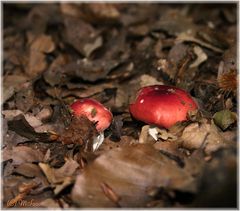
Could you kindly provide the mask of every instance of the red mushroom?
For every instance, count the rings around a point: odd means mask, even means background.
[[[80,116],[84,115],[85,116],[91,121],[96,123],[96,129],[100,132],[104,131],[106,129],[110,126],[113,117],[111,112],[103,105],[97,101],[96,100],[87,98],[88,99],[83,99],[75,101],[71,106],[70,106],[73,112],[76,116]]]
[[[129,106],[129,110],[133,117],[146,123],[158,126],[159,127],[169,128],[177,122],[187,120],[187,112],[192,110],[196,110],[198,106],[187,92],[179,88],[173,86],[161,85],[154,85],[150,86],[144,87],[140,90],[135,102]]]
[[[93,150],[96,150],[102,143],[104,139],[104,135],[103,131],[109,127],[111,123],[113,118],[112,114],[106,107],[97,101],[96,100],[87,98],[88,99],[84,99],[78,100],[71,105],[70,107],[72,110],[74,115],[79,116],[85,116],[91,121],[95,123],[96,123],[96,129],[98,130],[99,134],[93,141]]]

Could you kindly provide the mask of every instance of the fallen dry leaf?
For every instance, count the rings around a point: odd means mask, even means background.
[[[30,33],[28,35],[28,41],[30,46],[29,49],[29,60],[27,69],[24,71],[31,77],[35,77],[47,68],[47,63],[45,54],[47,53],[51,53],[55,49],[55,45],[51,37],[52,36],[44,35],[46,34],[41,34],[37,36],[34,35]]]
[[[182,159],[184,156],[184,155],[179,149],[180,145],[179,142],[175,141],[160,141],[158,142],[157,142],[153,145],[155,149],[160,150],[158,151],[163,151],[173,155],[176,157],[178,157],[179,160],[181,163],[180,158]]]
[[[173,9],[171,10],[164,11],[164,13],[161,17],[159,21],[154,24],[152,28],[155,30],[163,30],[167,32],[168,34],[173,35],[177,35],[183,32],[190,30],[195,30],[195,26],[192,21],[191,17],[187,17],[184,13],[184,12],[180,10]]]
[[[55,50],[55,45],[53,41],[51,36],[43,34],[41,34],[35,38],[33,38],[33,41],[29,41],[32,43],[30,43],[30,47],[31,51],[35,51],[45,53],[50,53]]]
[[[24,111],[22,112],[27,112],[34,104],[35,103],[34,98],[34,93],[33,88],[31,84],[32,83],[25,83],[20,91],[16,93],[15,102],[17,109]]]
[[[150,146],[143,144],[136,145],[118,148],[113,149],[97,158],[91,165],[87,166],[84,172],[77,177],[77,180],[72,191],[72,198],[75,204],[76,204],[80,207],[116,207],[116,203],[110,200],[103,193],[101,187],[101,183],[106,183],[114,192],[119,198],[118,205],[122,207],[143,207],[151,198],[146,194],[146,190],[150,187],[159,187],[182,191],[187,191],[194,192],[196,189],[194,178],[186,171],[173,161]]]
[[[221,48],[217,47],[216,47],[210,43],[206,42],[205,41],[195,37],[193,32],[191,31],[185,31],[187,32],[183,32],[178,35],[176,41],[177,43],[186,42],[191,42],[196,43],[203,47],[207,48],[218,53],[223,53],[223,50]]]
[[[69,59],[67,55],[63,54],[61,54],[53,61],[49,67],[43,74],[44,80],[49,84],[52,86],[53,86],[64,83],[66,80],[65,75],[61,68],[62,66],[66,65],[69,61]]]
[[[72,16],[77,18],[81,18],[89,22],[101,24],[112,23],[116,22],[120,16],[120,15],[117,9],[116,4],[104,3],[99,3],[79,4],[77,5],[69,3],[63,3],[59,5],[63,14]]]
[[[47,164],[43,163],[39,163],[39,165],[42,170],[47,177],[48,181],[52,184],[54,185],[55,184],[60,183],[64,181],[65,177],[68,177],[73,176],[73,175],[78,167],[79,165],[77,162],[71,159],[68,159],[62,167],[57,169],[52,168]]]
[[[27,69],[25,70],[26,74],[30,76],[31,77],[35,77],[44,71],[47,67],[47,63],[45,59],[45,54],[41,52],[36,51],[34,50],[35,51],[30,51],[30,57]]]
[[[61,18],[60,15],[59,6],[55,4],[51,3],[47,4],[41,4],[33,5],[31,6],[31,10],[27,13],[24,20],[21,24],[21,25],[29,27],[31,27],[31,33],[34,32],[34,34],[41,34],[45,33],[48,24],[60,23]]]
[[[83,20],[68,16],[64,16],[65,32],[67,40],[68,44],[69,43],[84,56],[89,57],[91,53],[102,45],[102,38],[103,37],[99,36],[99,32],[88,23]]]
[[[223,148],[231,145],[234,143],[224,139],[220,132],[214,124],[215,123],[208,123],[205,118],[205,122],[199,123],[193,123],[189,125],[184,129],[182,134],[181,139],[182,146],[188,149],[197,149],[201,147],[203,147],[205,152],[208,154],[210,154],[215,151],[221,148]]]
[[[24,143],[30,141],[30,140],[22,136],[21,136],[10,130],[8,130],[6,134],[3,135],[3,140],[2,147],[6,147],[7,146],[11,148],[11,147],[16,146],[21,143]]]
[[[81,7],[83,13],[86,13],[84,14],[86,18],[86,19],[90,21],[99,23],[99,22],[103,23],[102,22],[106,23],[107,22],[116,22],[120,16],[120,13],[118,12],[116,4],[102,3],[101,4],[97,3],[91,3],[89,4],[82,4]]]
[[[41,126],[43,124],[38,118],[33,115],[29,113],[24,114],[21,110],[3,110],[2,113],[7,120],[12,120],[16,117],[21,114],[25,117],[26,120],[33,128]]]
[[[27,82],[28,78],[28,77],[23,74],[19,75],[15,74],[17,75],[8,75],[3,78],[3,102],[4,102],[10,98],[11,98],[14,93],[15,92],[19,91],[24,83]]]
[[[35,150],[29,147],[25,146],[17,146],[10,149],[5,148],[3,151],[3,161],[9,160],[12,159],[12,164],[20,165],[20,164],[24,163],[41,162],[43,159],[44,155],[39,150]]]
[[[39,163],[39,166],[46,176],[48,180],[52,187],[54,187],[54,192],[56,195],[62,191],[62,190],[68,186],[73,183],[75,174],[79,166],[79,164],[75,161],[71,159],[67,159],[64,165],[61,167],[57,169],[56,168],[52,168],[47,164],[43,163]]]
[[[45,132],[36,132],[34,129],[25,118],[23,114],[19,114],[19,115],[8,121],[8,126],[9,130],[13,131],[19,135],[27,138],[31,140],[39,141],[44,142],[48,142],[50,139],[51,133]],[[33,118],[34,124],[36,123],[36,119],[34,116],[32,119],[30,115],[29,121],[33,124],[32,120]],[[39,120],[37,120],[37,124],[38,126]]]
[[[105,78],[114,67],[118,67],[116,66],[120,63],[115,60],[107,60],[107,61],[100,59],[94,60],[82,59],[84,60],[79,60],[76,62],[70,63],[64,66],[65,72],[66,75],[71,76],[76,76],[83,79],[84,80],[92,82]]]

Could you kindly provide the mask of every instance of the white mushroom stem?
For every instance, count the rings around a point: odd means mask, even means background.
[[[93,143],[93,151],[97,150],[103,142],[104,140],[104,132],[100,132],[98,136],[94,138]]]
[[[156,135],[158,135],[158,131],[156,127],[152,126],[150,126],[148,132],[151,137],[156,141],[158,140],[158,136]]]

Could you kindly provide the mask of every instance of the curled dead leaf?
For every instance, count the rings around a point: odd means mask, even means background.
[[[186,148],[191,150],[201,148],[199,147],[204,147],[204,150],[206,154],[210,154],[215,151],[221,148],[224,148],[234,143],[230,142],[229,142],[224,139],[220,132],[214,124],[215,123],[210,123],[206,121],[205,122],[199,123],[193,123],[189,125],[184,129],[182,134],[180,138],[181,140],[182,146]]]

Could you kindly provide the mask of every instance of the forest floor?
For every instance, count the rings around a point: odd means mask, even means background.
[[[130,207],[153,208],[162,208],[237,207],[237,57],[237,4],[203,4],[119,3],[104,4],[96,3],[3,3],[3,16],[2,127],[2,171],[3,207],[29,208],[125,208]],[[157,142],[147,132],[148,125],[133,118],[129,112],[129,104],[135,100],[139,88],[150,85],[172,85],[186,90],[199,105],[198,112],[188,113],[188,121],[180,122],[169,128],[158,128]],[[94,152],[91,145],[94,135],[88,132],[96,128],[88,119],[74,118],[69,108],[75,99],[92,98],[102,103],[113,113],[112,125],[104,132],[105,136],[104,143]]]

